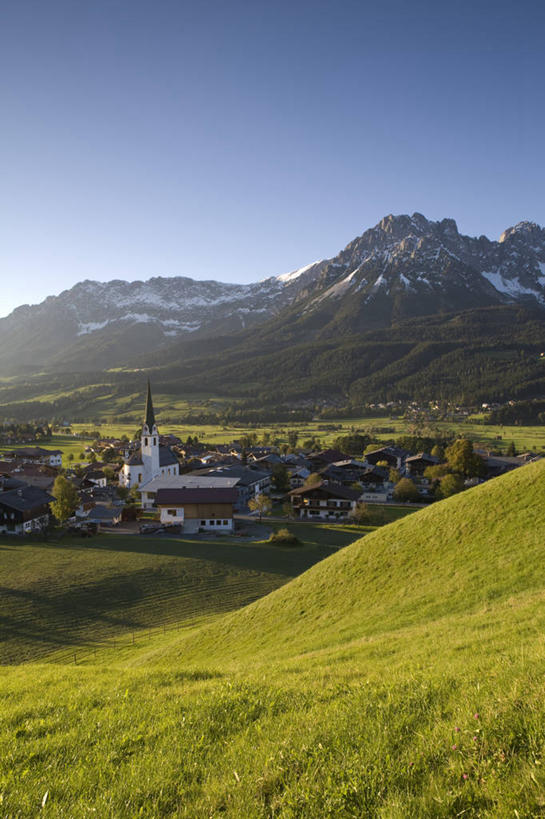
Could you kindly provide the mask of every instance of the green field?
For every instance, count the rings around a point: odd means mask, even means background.
[[[180,631],[158,631],[133,644],[128,634],[119,648],[105,646],[81,665],[32,662],[1,669],[0,796],[3,816],[137,817],[400,817],[537,817],[545,814],[545,462],[538,462],[394,522],[339,550],[245,608],[220,613]],[[77,559],[68,574],[76,600],[78,593]],[[28,588],[23,572],[17,581],[23,598]],[[96,566],[107,555],[92,546]],[[15,585],[14,564],[6,572]]]
[[[160,415],[158,419],[161,433],[173,433],[185,440],[188,435],[198,436],[199,440],[215,444],[228,443],[252,432],[262,438],[263,432],[269,432],[272,438],[279,437],[282,443],[287,443],[287,429],[296,429],[299,435],[298,442],[300,446],[306,438],[318,437],[325,447],[336,438],[356,430],[370,433],[375,440],[385,440],[412,433],[412,424],[404,419],[385,417],[372,418],[365,417],[303,423],[267,425],[257,428],[246,425],[232,426],[161,424]],[[504,451],[512,440],[518,451],[534,450],[539,452],[545,449],[545,426],[507,426],[485,425],[469,420],[452,422],[434,421],[429,424],[440,433],[465,436],[478,443]],[[135,430],[135,424],[104,424],[98,428],[103,436],[120,436],[125,434],[131,437]],[[90,429],[88,424],[74,424],[72,428],[76,432]],[[391,431],[383,432],[384,427]]]
[[[268,593],[331,553],[331,549],[347,545],[361,535],[362,529],[299,524],[295,528],[302,547],[282,548],[238,537],[182,538],[111,534],[88,539],[72,538],[29,543],[6,537],[0,539],[0,587],[2,591],[2,639],[0,643],[0,663],[10,663],[54,656],[55,660],[91,655],[107,639],[140,636],[147,628],[184,626],[199,618],[238,608]]]
[[[387,416],[375,418],[365,417],[301,423],[264,425],[258,428],[247,425],[231,425],[227,426],[163,423],[157,414],[161,433],[173,433],[186,440],[189,434],[213,445],[229,443],[253,432],[260,438],[268,431],[272,440],[277,439],[282,443],[288,443],[287,433],[289,429],[297,429],[299,447],[306,439],[318,438],[323,446],[327,447],[338,437],[355,431],[370,434],[374,441],[384,441],[415,432],[412,424],[407,420]],[[531,451],[542,452],[545,448],[545,426],[502,426],[486,425],[470,420],[453,422],[437,421],[429,422],[432,429],[442,434],[468,437],[477,444],[504,452],[512,441],[518,452]],[[74,423],[71,428],[74,434],[66,435],[55,434],[49,442],[37,441],[33,443],[49,448],[57,448],[63,450],[63,465],[68,466],[67,455],[72,454],[74,463],[80,462],[80,455],[93,439],[87,435],[82,438],[74,436],[95,431],[104,437],[120,437],[125,434],[131,439],[138,425],[133,422],[125,423],[119,422],[94,425],[89,423]]]

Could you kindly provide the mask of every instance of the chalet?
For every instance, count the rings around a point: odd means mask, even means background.
[[[339,485],[330,483],[320,482],[312,486],[292,490],[289,494],[294,514],[301,519],[318,520],[331,520],[346,519],[355,508],[362,492]]]
[[[160,512],[160,519],[163,524],[181,526],[183,531],[189,533],[195,533],[201,531],[213,531],[218,533],[232,532],[234,528],[234,508],[237,501],[237,493],[236,488],[224,488],[211,487],[205,488],[191,487],[189,488],[159,489],[156,496],[156,505]]]
[[[0,465],[0,474],[9,475],[25,483],[39,488],[47,492],[51,491],[58,472],[56,468],[45,465],[30,463],[8,462],[2,462]]]
[[[22,447],[9,452],[5,452],[3,457],[10,461],[14,461],[25,464],[37,464],[48,465],[54,467],[62,467],[62,450],[50,450],[39,447]]]
[[[427,468],[429,467],[438,465],[440,461],[437,457],[422,452],[415,455],[410,456],[405,459],[406,470],[408,475],[413,476],[422,476]]]
[[[369,468],[367,464],[353,459],[343,459],[345,460],[335,462],[329,465],[320,471],[321,476],[325,480],[337,482],[350,487],[354,482],[359,482],[362,476],[366,473]]]
[[[318,472],[329,465],[346,459],[346,454],[336,449],[330,449],[317,452],[312,452],[308,454],[307,458],[311,472]]]
[[[385,486],[383,485],[389,482],[389,470],[387,467],[376,466],[372,467],[368,467],[362,475],[360,476],[359,481],[366,489],[379,489]]]
[[[42,531],[47,527],[50,517],[49,505],[55,498],[38,487],[31,486],[12,478],[0,480],[0,532],[21,535]]]
[[[385,446],[365,454],[365,459],[369,464],[374,465],[385,463],[391,468],[395,468],[402,471],[404,469],[406,458],[410,453],[403,449],[393,446]]]

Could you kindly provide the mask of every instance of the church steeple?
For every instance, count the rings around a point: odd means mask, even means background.
[[[144,424],[147,428],[149,433],[151,434],[156,424],[154,411],[152,399],[151,390],[150,380],[148,378],[147,395],[146,406]]]

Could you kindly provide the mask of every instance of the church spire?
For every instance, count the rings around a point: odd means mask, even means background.
[[[151,387],[149,377],[148,382],[147,395],[145,417],[144,423],[147,427],[151,434],[153,428],[156,424],[151,392]]]

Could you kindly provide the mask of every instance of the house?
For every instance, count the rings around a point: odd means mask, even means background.
[[[111,507],[103,505],[95,505],[85,516],[85,518],[88,523],[94,523],[100,526],[116,526],[121,522],[122,516],[122,506]]]
[[[11,461],[16,461],[20,463],[39,464],[55,467],[62,467],[62,450],[50,450],[39,447],[22,447],[11,451],[4,453],[4,457]]]
[[[294,489],[303,486],[305,482],[311,473],[309,469],[300,466],[294,467],[288,466],[288,470],[290,485],[290,489]]]
[[[405,459],[405,461],[407,474],[411,476],[422,476],[428,467],[437,465],[440,463],[439,458],[436,457],[423,452],[410,456]]]
[[[31,486],[13,478],[0,478],[0,532],[11,534],[21,535],[43,531],[49,523],[50,515],[49,505],[55,498],[38,487]]]
[[[169,447],[160,444],[158,428],[157,428],[153,406],[150,384],[148,380],[148,387],[145,416],[142,431],[140,448],[127,458],[119,474],[120,485],[129,488],[148,483],[158,476],[179,475],[179,463],[177,458]]]
[[[335,462],[329,465],[319,472],[324,480],[340,483],[346,486],[350,486],[354,483],[359,482],[362,476],[366,473],[369,468],[367,464],[353,459],[347,459]]]
[[[175,476],[160,476],[139,488],[139,492],[141,497],[141,507],[144,509],[150,509],[154,507],[156,500],[157,492],[162,489],[205,488],[232,488],[236,486],[240,479],[237,477],[219,477],[212,475],[198,475],[188,473]]]
[[[216,487],[187,487],[189,488],[158,489],[156,497],[156,505],[160,512],[161,523],[168,525],[180,525],[184,532],[191,533],[202,531],[213,531],[219,533],[232,532],[234,528],[234,508],[237,501],[237,493],[236,488]]]
[[[307,459],[309,463],[309,467],[312,472],[318,472],[329,465],[338,462],[345,460],[347,458],[346,454],[336,449],[330,449],[317,452],[308,453]]]
[[[205,475],[219,477],[238,478],[236,488],[238,497],[236,505],[237,511],[246,511],[248,507],[248,501],[260,494],[269,494],[271,485],[271,476],[269,472],[262,471],[252,467],[239,464],[230,466],[221,466],[213,469],[197,470],[187,474],[192,475]]]
[[[385,446],[372,451],[365,454],[365,459],[369,464],[374,465],[385,463],[390,467],[403,471],[407,457],[410,453],[403,449],[393,446]]]
[[[0,465],[0,474],[9,475],[25,483],[39,488],[47,492],[51,491],[58,473],[56,468],[36,463],[1,462]]]
[[[336,484],[320,482],[309,487],[303,487],[293,490],[289,494],[294,514],[301,519],[318,520],[331,520],[346,519],[356,507],[357,502],[362,494],[361,490],[356,490]]]

